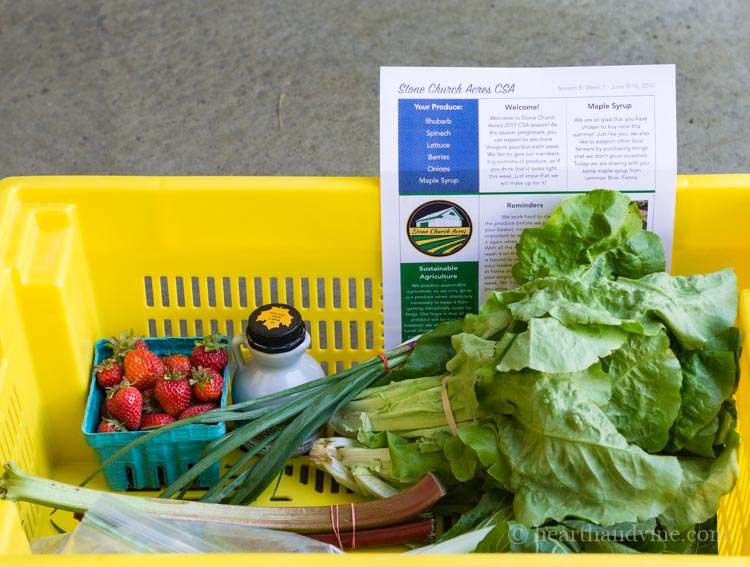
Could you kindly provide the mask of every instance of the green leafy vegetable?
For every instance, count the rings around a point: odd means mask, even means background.
[[[732,431],[724,448],[718,458],[683,457],[679,459],[683,475],[677,496],[670,506],[659,515],[659,521],[668,529],[684,532],[694,525],[707,521],[715,514],[719,504],[719,498],[730,491],[736,483],[739,472],[738,457],[740,438],[736,432]]]
[[[666,269],[664,248],[658,235],[642,230],[642,218],[636,205],[625,194],[604,190],[595,190],[586,194],[563,200],[543,228],[528,228],[523,231],[516,247],[519,262],[512,268],[513,276],[519,284],[542,277],[568,275],[579,277],[599,278],[614,275],[636,278]]]
[[[528,526],[539,526],[550,520],[561,521],[570,516],[584,518],[601,525],[652,518],[664,511],[674,498],[681,481],[681,470],[677,459],[669,456],[651,455],[627,442],[605,415],[572,381],[529,372],[522,374],[507,374],[500,380],[506,399],[515,409],[512,419],[497,417],[498,441],[512,468],[510,489],[516,494],[514,505],[516,519]]]
[[[486,526],[491,526],[503,521],[511,520],[513,516],[513,497],[512,493],[490,486],[485,490],[476,506],[461,516],[456,524],[441,536],[438,541],[447,541],[461,535]]]
[[[643,277],[640,281],[621,280],[643,293],[646,308],[664,322],[684,348],[690,350],[699,348],[727,331],[735,322],[738,306],[738,294],[736,277],[732,269],[726,269],[704,275],[682,276],[670,276],[665,273],[656,273]]]
[[[425,452],[420,449],[417,442],[409,442],[389,433],[387,434],[388,446],[392,461],[393,471],[398,478],[419,478],[428,472],[442,472],[444,477],[449,478],[449,465],[439,452]]]
[[[736,365],[734,352],[723,350],[713,350],[709,344],[706,348],[681,354],[679,358],[683,374],[683,385],[681,394],[683,401],[675,421],[672,433],[673,439],[670,449],[674,451],[685,448],[707,457],[714,457],[713,439],[718,429],[718,416],[726,400],[732,393],[735,385]],[[705,443],[695,443],[697,437],[705,438]]]
[[[669,441],[671,428],[678,414],[682,401],[680,390],[682,383],[682,373],[679,361],[671,349],[666,332],[653,336],[631,334],[623,347],[613,353],[609,360],[609,375],[612,381],[612,394],[606,413],[610,421],[628,441],[651,453],[662,451]]]
[[[491,422],[486,420],[482,423],[475,425],[465,425],[458,430],[456,439],[472,449],[481,466],[501,487],[506,488],[510,485],[510,479],[512,471],[511,466],[497,443],[497,431]]]
[[[436,375],[442,373],[445,365],[455,354],[452,348],[451,341],[452,336],[462,330],[464,321],[458,320],[441,323],[429,332],[422,335],[418,338],[412,355],[407,359],[405,363],[393,369],[385,378],[387,383],[400,381],[405,379]]]
[[[536,318],[529,321],[527,330],[518,335],[498,365],[496,370],[503,371],[521,370],[527,368],[543,372],[558,373],[573,372],[584,370],[623,345],[628,334],[617,326],[591,325],[573,325],[567,326],[552,318]]]
[[[480,553],[497,552],[563,553],[573,553],[572,549],[564,543],[553,537],[546,537],[544,532],[532,529],[518,522],[508,521],[497,524],[492,530],[479,544],[475,551]]]
[[[690,533],[711,528],[721,496],[731,491],[737,479],[737,414],[733,396],[739,381],[740,332],[734,325],[738,305],[737,280],[732,270],[675,277],[664,272],[664,249],[658,237],[644,230],[638,209],[626,195],[599,190],[564,200],[543,228],[525,229],[517,246],[518,262],[513,269],[518,288],[492,292],[476,313],[443,327],[433,344],[416,345],[404,382],[364,390],[336,413],[330,423],[338,433],[358,438],[374,451],[387,451],[395,478],[382,478],[390,484],[432,470],[444,476],[452,491],[481,485],[481,498],[443,538],[424,552],[451,550],[640,553],[712,552],[716,544],[696,545]]]

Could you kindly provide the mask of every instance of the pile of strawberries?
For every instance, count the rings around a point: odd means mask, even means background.
[[[106,397],[101,407],[101,420],[98,426],[99,433],[151,429],[219,407],[224,382],[223,371],[228,362],[228,353],[219,335],[206,336],[196,342],[190,355],[176,353],[160,356],[151,351],[144,340],[124,331],[119,338],[111,338],[109,342],[114,354],[94,368],[96,383],[106,391]]]

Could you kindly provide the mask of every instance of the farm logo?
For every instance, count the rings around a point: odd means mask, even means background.
[[[412,245],[421,252],[427,255],[437,257],[444,257],[454,254],[460,250],[469,242],[472,232],[472,223],[467,213],[459,206],[450,202],[441,200],[424,203],[412,212],[407,222],[407,235]]]

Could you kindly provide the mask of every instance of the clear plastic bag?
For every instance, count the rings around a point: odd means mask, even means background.
[[[39,539],[32,543],[32,553],[85,554],[134,553],[249,553],[257,552],[300,553],[344,553],[339,548],[295,533],[231,524],[210,520],[182,520],[157,518],[139,511],[111,496],[103,495],[84,515],[83,519],[73,532]]]

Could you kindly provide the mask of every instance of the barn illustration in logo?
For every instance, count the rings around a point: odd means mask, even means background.
[[[469,215],[458,205],[448,201],[439,200],[425,203],[421,205],[411,213],[407,222],[407,234],[410,242],[419,251],[429,256],[442,257],[454,254],[463,248],[469,242],[472,232],[472,224]]]

